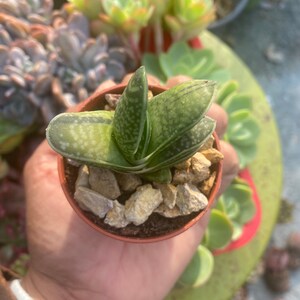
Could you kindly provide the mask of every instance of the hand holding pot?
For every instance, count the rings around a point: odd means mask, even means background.
[[[101,235],[88,227],[74,212],[66,200],[59,182],[57,170],[57,155],[49,147],[45,141],[40,146],[28,162],[24,174],[27,202],[27,233],[31,262],[29,270],[22,282],[23,286],[32,297],[36,299],[133,299],[162,299],[170,290],[182,272],[194,253],[202,237],[209,218],[209,213],[189,230],[174,238],[162,242],[149,244],[132,244],[120,242]],[[227,143],[222,143],[224,160],[222,192],[236,175],[238,162],[234,151]],[[217,132],[221,136],[226,126],[226,114],[220,107],[213,105],[209,114],[218,121]]]

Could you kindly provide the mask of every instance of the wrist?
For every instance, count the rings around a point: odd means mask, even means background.
[[[36,271],[30,268],[25,276],[21,281],[21,285],[26,292],[35,300],[54,300],[59,299],[61,300],[70,299],[65,288],[59,283],[54,279],[42,273]]]

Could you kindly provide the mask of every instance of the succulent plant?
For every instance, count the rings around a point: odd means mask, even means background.
[[[164,20],[166,25],[168,29],[172,34],[175,41],[182,40],[187,40],[194,37],[198,36],[203,29],[211,22],[215,19],[215,10],[213,1],[209,0],[171,0],[171,4],[170,11],[164,16]]]
[[[155,76],[164,82],[173,76],[180,75],[185,75],[195,79],[203,79],[214,80],[219,83],[224,82],[230,79],[230,75],[228,71],[222,68],[216,64],[212,50],[206,49],[193,49],[185,42],[181,41],[173,44],[166,53],[156,54],[147,53],[143,55],[142,61],[149,73]]]
[[[61,155],[86,164],[109,168],[115,171],[142,174],[146,176],[156,176],[157,180],[165,182],[171,179],[170,167],[192,156],[212,133],[216,122],[204,115],[213,100],[215,92],[215,82],[194,80],[184,83],[155,96],[148,103],[148,87],[145,70],[143,66],[137,70],[123,93],[115,111],[98,111],[75,113],[66,113],[56,116],[49,124],[46,134],[50,146]]]
[[[214,259],[213,255],[207,248],[202,245],[199,245],[192,259],[189,263],[184,271],[178,280],[176,286],[179,288],[184,287],[191,288],[195,288],[205,284],[212,274],[214,267]]]
[[[117,82],[121,81],[124,75],[130,71],[132,67],[127,51],[123,48],[118,46],[111,46],[106,35],[102,35],[94,39],[90,36],[88,19],[80,13],[76,12],[70,15],[65,11],[52,11],[52,1],[18,1],[0,2],[0,92],[1,96],[0,103],[0,153],[8,153],[21,142],[25,134],[34,129],[38,129],[44,126],[57,114],[87,98],[103,81],[110,79]]]
[[[252,112],[253,100],[249,95],[239,93],[239,84],[235,81],[228,81],[219,89],[217,97],[217,103],[221,105],[227,112],[229,117],[227,130],[224,136],[224,140],[228,141],[235,149],[238,155],[241,169],[249,164],[256,156],[256,143],[259,136],[260,130],[258,123]]]

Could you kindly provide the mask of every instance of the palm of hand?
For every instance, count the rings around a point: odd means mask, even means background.
[[[56,284],[63,285],[64,293],[67,293],[66,299],[160,299],[165,296],[181,273],[195,251],[203,233],[207,218],[182,235],[166,241],[152,244],[130,244],[117,241],[103,236],[91,229],[79,219],[66,200],[58,180],[56,155],[44,142],[29,161],[25,170],[25,180],[27,203],[27,226],[29,249],[31,256],[31,268],[29,273],[32,279],[36,278],[50,280]]]

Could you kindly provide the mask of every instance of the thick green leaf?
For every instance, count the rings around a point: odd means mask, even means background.
[[[172,174],[170,169],[168,168],[162,168],[155,172],[152,172],[142,173],[141,176],[143,179],[153,182],[164,183],[170,183],[172,179]]]
[[[154,167],[155,169],[163,167],[168,167],[179,163],[187,159],[195,153],[200,147],[212,134],[215,128],[215,121],[207,117],[203,117],[193,128],[183,134],[183,135],[173,142],[166,148],[159,152],[155,152],[155,156],[148,158],[149,163],[145,166],[149,168]]]
[[[178,281],[178,285],[186,287],[198,287],[204,284],[210,277],[213,271],[214,263],[214,258],[212,254],[208,249],[201,245],[199,245],[192,259],[181,276]]]
[[[159,62],[158,56],[150,53],[147,53],[143,55],[142,60],[142,64],[145,66],[147,73],[151,74],[156,77],[161,81],[163,82],[167,81],[167,78],[161,68]]]
[[[245,146],[238,145],[236,144],[232,144],[234,148],[237,153],[239,160],[239,164],[241,169],[244,168],[251,162],[255,159],[257,151],[257,147],[256,144],[249,145]]]
[[[121,97],[116,109],[113,121],[113,134],[117,144],[125,157],[132,164],[135,160],[134,155],[135,155],[139,147],[143,132],[148,133],[147,128],[145,131],[145,127],[148,97],[148,85],[145,70],[146,69],[142,66],[134,73]]]
[[[222,105],[223,101],[230,95],[237,92],[239,85],[237,81],[232,80],[227,82],[226,82],[218,91],[216,99],[216,102],[221,105]]]
[[[239,213],[233,217],[232,218],[235,222],[241,225],[245,224],[246,223],[252,219],[255,213],[255,206],[252,199],[252,191],[250,187],[246,184],[239,183],[237,184],[232,184],[224,193],[224,199],[225,205],[227,205],[233,202],[235,202],[239,207]]]
[[[215,92],[215,83],[207,81],[193,80],[178,85],[152,98],[148,105],[148,109],[151,126],[151,137],[148,152],[147,150],[148,155],[166,148],[171,143],[196,125],[209,108],[213,100]]]
[[[117,170],[130,170],[134,169],[124,158],[120,152],[112,136],[112,124],[114,113],[107,111],[95,111],[93,112],[66,113],[61,114],[52,119],[48,126],[46,133],[47,139],[50,145],[55,151],[68,158],[98,166],[113,168]]]
[[[252,100],[250,96],[241,94],[233,94],[229,96],[223,101],[222,106],[226,111],[229,115],[234,112],[240,110],[247,110],[251,111],[252,109]]]
[[[259,135],[260,131],[257,121],[253,116],[248,110],[239,110],[232,113],[229,117],[228,128],[226,134],[227,138],[231,144],[236,145],[246,146],[251,145],[255,143]]]
[[[231,241],[233,233],[233,227],[232,223],[225,213],[222,212],[216,209],[212,209],[209,223],[207,229],[209,231],[208,236],[208,240],[207,238],[206,244],[208,248],[213,250],[223,248],[228,245]]]

